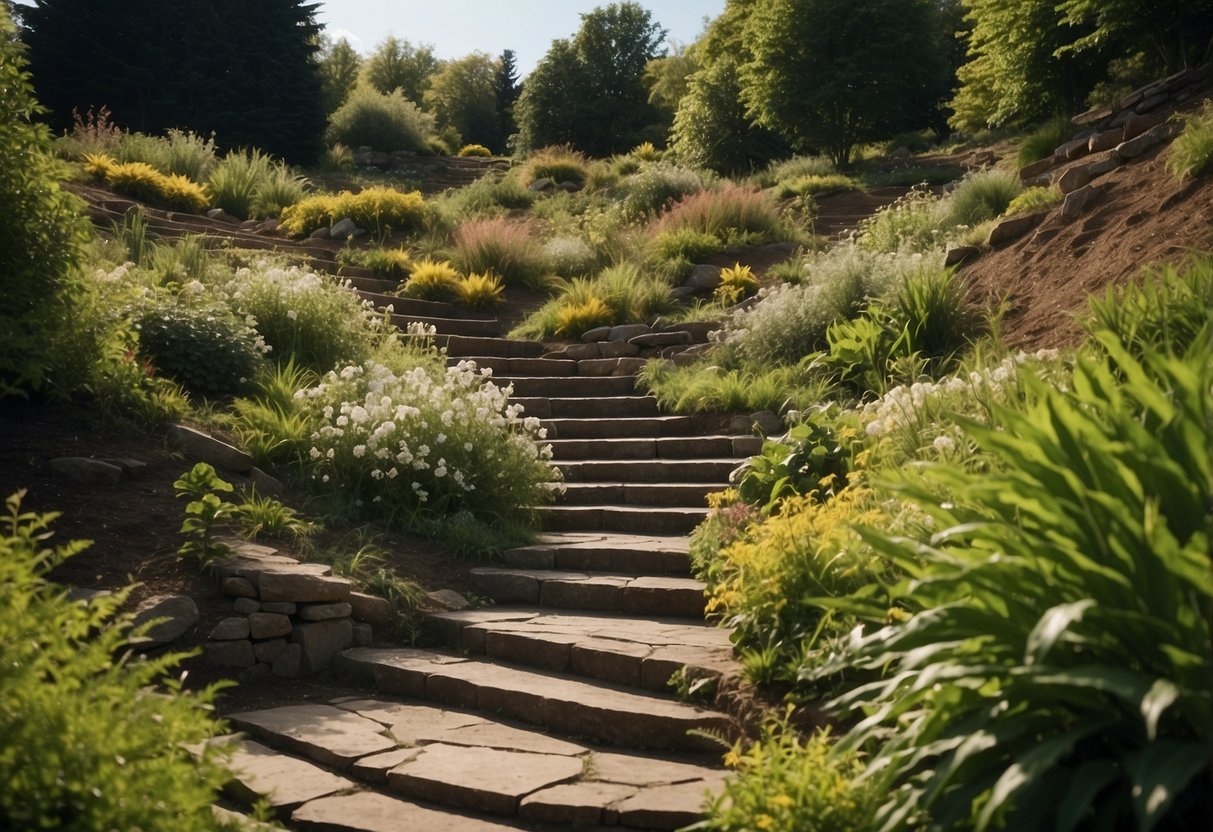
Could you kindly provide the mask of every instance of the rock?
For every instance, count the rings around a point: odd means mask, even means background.
[[[1170,96],[1165,93],[1157,93],[1147,98],[1138,104],[1134,109],[1139,114],[1144,114],[1156,109],[1169,100]]]
[[[347,830],[351,832],[396,832],[400,830],[430,830],[434,832],[500,832],[503,828],[501,824],[425,807],[409,801],[400,800],[376,792],[363,791],[350,794],[334,795],[310,801],[296,810],[291,817],[297,828],[335,830]]]
[[[305,621],[325,621],[351,617],[352,607],[348,601],[338,603],[305,605],[299,611],[299,617]]]
[[[179,448],[192,460],[210,463],[214,468],[243,473],[247,472],[253,467],[253,461],[250,455],[201,431],[182,424],[174,424],[169,428],[167,437],[170,443]]]
[[[291,633],[292,625],[290,617],[276,613],[258,612],[248,616],[249,627],[252,638],[257,639],[266,639],[283,637]]]
[[[1017,239],[1036,227],[1043,219],[1047,212],[1042,211],[1008,218],[1000,222],[991,230],[988,242],[990,246],[997,246]]]
[[[1113,105],[1112,109],[1119,112],[1121,114],[1133,107],[1144,98],[1144,93],[1141,88],[1130,93]]]
[[[237,669],[251,668],[256,662],[251,642],[246,639],[229,641],[213,641],[204,643],[203,648],[204,655],[207,665],[214,668]]]
[[[651,332],[651,328],[644,324],[623,324],[611,328],[609,340],[614,341],[631,341],[634,337]]]
[[[303,648],[298,644],[288,644],[272,665],[272,673],[276,676],[286,678],[297,678],[302,675],[302,666]]]
[[[271,234],[276,232],[282,224],[280,218],[268,218],[255,227],[255,233],[264,234]]]
[[[309,674],[315,673],[328,668],[334,655],[352,646],[353,640],[352,624],[349,618],[335,620],[303,623],[296,625],[291,635],[291,641],[302,648],[302,672]]]
[[[222,641],[246,639],[250,636],[249,618],[245,616],[233,616],[222,620],[213,628],[208,638],[214,641]]]
[[[254,643],[253,648],[255,658],[260,662],[265,662],[272,665],[283,653],[287,649],[288,645],[287,641],[283,638],[278,638]]]
[[[392,615],[391,604],[387,599],[376,595],[359,592],[352,592],[349,600],[352,610],[352,617],[359,621],[368,622],[374,624],[384,624],[391,620]],[[430,593],[431,597],[436,593]]]
[[[889,157],[890,159],[899,160],[907,160],[913,155],[907,146],[901,145],[890,152]]]
[[[1087,111],[1071,119],[1072,123],[1079,126],[1092,125],[1103,121],[1111,116],[1113,111],[1111,107],[1098,107]]]
[[[255,742],[244,740],[236,746],[229,765],[234,779],[228,786],[236,797],[250,804],[263,798],[274,809],[284,812],[325,796],[348,791],[356,786],[353,782],[324,770],[308,762],[286,755]]]
[[[249,597],[240,597],[235,600],[233,607],[233,611],[239,615],[247,616],[251,614],[261,611],[261,603]]]
[[[542,192],[554,187],[555,183],[550,178],[542,177],[535,180],[528,186],[528,190],[532,192]]]
[[[86,484],[116,484],[121,481],[124,473],[122,467],[109,462],[82,457],[62,457],[51,460],[49,464],[52,469],[75,482]]]
[[[330,229],[329,234],[330,238],[338,240],[343,240],[353,236],[358,227],[354,221],[350,218],[346,217],[334,222]]]
[[[427,593],[427,599],[443,609],[449,611],[460,611],[469,609],[471,605],[464,596],[453,590],[447,589],[443,589]]]
[[[720,266],[702,264],[694,266],[689,278],[684,282],[684,286],[698,291],[707,292],[713,291],[722,283]]]
[[[350,583],[347,579],[289,571],[273,572],[267,571],[260,574],[258,584],[262,602],[285,601],[302,603],[311,602],[340,602],[349,600],[351,589]]]
[[[394,163],[393,156],[388,153],[366,149],[362,150],[354,154],[354,165],[361,167],[373,167],[385,170],[391,169]]]
[[[1132,117],[1125,123],[1122,129],[1122,141],[1128,141],[1163,123],[1165,119],[1162,115],[1156,114]],[[1110,147],[1115,147],[1118,142],[1114,142]]]
[[[558,785],[530,794],[521,800],[518,816],[529,822],[578,827],[605,825],[608,807],[636,794],[638,790],[635,786],[595,782],[580,782]]]
[[[787,430],[782,420],[775,412],[768,410],[752,413],[750,417],[751,422],[763,435],[768,436],[779,434]]]
[[[670,295],[675,301],[686,302],[698,294],[697,290],[686,286],[677,286],[670,290]]]
[[[147,463],[139,460],[128,458],[106,458],[99,460],[117,466],[122,469],[124,475],[134,479],[141,479],[147,474],[150,469]]]
[[[958,246],[948,250],[945,256],[945,268],[949,268],[961,266],[966,262],[980,255],[981,249],[975,246]]]
[[[690,333],[683,331],[675,331],[671,332],[652,332],[639,335],[629,339],[628,343],[640,348],[659,348],[680,345],[689,344],[691,339]]]
[[[158,619],[165,619],[150,627],[137,643],[140,648],[152,648],[173,642],[194,627],[199,619],[199,611],[195,602],[190,597],[182,595],[160,595],[146,599],[135,608],[133,625],[137,627]]]
[[[259,468],[255,466],[249,471],[248,475],[254,487],[259,494],[266,496],[279,497],[287,491],[286,485],[276,478]]]
[[[1136,158],[1161,142],[1163,138],[1155,127],[1132,139],[1117,145],[1113,152],[1118,160],[1127,161]]]
[[[581,360],[601,357],[598,342],[589,342],[591,343],[574,344],[570,345],[563,350],[563,354],[566,359],[575,360]]]
[[[581,186],[571,181],[562,181],[555,187],[567,193],[574,193],[581,190]]]
[[[318,239],[322,238],[326,239],[330,239],[330,230],[328,226],[323,226],[316,229],[307,236],[312,239]]]
[[[1071,160],[1079,158],[1088,152],[1088,138],[1084,137],[1085,138],[1072,140],[1058,147],[1055,155],[1060,156],[1067,160]]]
[[[222,579],[221,588],[224,595],[231,597],[254,599],[258,597],[257,589],[250,580],[242,577],[235,576]]]
[[[1091,153],[1101,152],[1115,147],[1119,142],[1123,140],[1122,131],[1113,129],[1097,133],[1091,136],[1088,142],[1088,148]]]
[[[1021,181],[1026,182],[1050,170],[1058,164],[1061,160],[1057,155],[1053,155],[1024,166],[1020,169],[1019,174]]]
[[[1063,194],[1068,194],[1084,186],[1098,177],[1116,168],[1118,164],[1117,160],[1112,154],[1108,154],[1105,158],[1087,163],[1073,166],[1066,170],[1057,181],[1058,186]]]
[[[997,160],[997,156],[990,149],[974,153],[972,164],[978,167],[988,167],[994,165]]]
[[[210,219],[231,224],[237,224],[241,222],[230,215],[222,208],[214,208],[207,211],[205,216]]]
[[[396,742],[384,735],[384,725],[347,710],[324,704],[301,704],[228,714],[227,718],[235,727],[255,733],[270,740],[274,746],[302,754],[323,765],[338,769],[345,768],[356,759],[396,748]]]
[[[373,641],[373,630],[372,625],[362,622],[353,622],[353,645],[356,647],[363,647],[371,645]]]
[[[602,326],[590,329],[583,333],[581,340],[586,343],[597,342],[601,342],[609,340],[612,327],[608,326]]]
[[[627,341],[605,341],[598,344],[598,351],[602,358],[615,358],[635,356],[639,353],[640,349],[637,345]]]
[[[279,601],[277,602],[269,602],[263,603],[261,607],[262,611],[269,613],[275,613],[288,616],[294,615],[297,610],[297,605],[292,602],[285,602]]]
[[[1063,204],[1061,212],[1061,219],[1066,222],[1071,222],[1079,217],[1089,205],[1098,200],[1101,195],[1101,191],[1096,185],[1087,185],[1067,195]]]

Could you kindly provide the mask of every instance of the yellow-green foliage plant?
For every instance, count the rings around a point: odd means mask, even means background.
[[[582,301],[562,305],[557,308],[555,318],[554,334],[574,339],[592,328],[614,324],[614,314],[608,305],[597,297],[592,296]]]
[[[787,199],[799,196],[812,196],[832,192],[861,190],[860,184],[854,178],[841,174],[828,174],[826,175],[807,175],[794,179],[781,182],[778,187],[777,194],[779,199]]]
[[[99,178],[116,191],[125,195],[160,206],[196,213],[204,211],[210,205],[210,195],[207,188],[180,174],[165,174],[148,164],[141,162],[119,162],[103,154],[91,154],[85,157],[84,168],[86,173]]]
[[[721,283],[714,291],[713,300],[725,306],[731,306],[752,295],[758,290],[759,282],[749,266],[743,266],[739,263],[735,263],[734,267],[722,269],[720,273]]]
[[[132,659],[129,652],[145,631],[130,629],[130,615],[119,614],[130,590],[87,601],[72,601],[63,586],[48,579],[49,573],[88,545],[81,542],[47,547],[53,516],[22,512],[20,493],[7,498],[5,516],[0,519],[0,640],[4,656],[0,687],[0,736],[5,737],[0,758],[0,825],[7,829],[138,829],[211,830],[217,827],[212,807],[220,787],[231,777],[223,766],[222,747],[204,744],[221,730],[211,716],[214,686],[195,694],[182,690],[175,671],[185,654],[167,653]],[[196,758],[186,746],[203,748]]]
[[[630,155],[644,162],[654,162],[659,161],[662,157],[662,151],[658,150],[652,142],[646,141],[633,148]]]
[[[486,147],[480,144],[465,144],[458,152],[457,156],[464,157],[479,157],[484,158],[492,156],[492,152]]]
[[[503,285],[499,277],[491,273],[473,273],[462,278],[453,285],[454,295],[459,302],[468,308],[477,309],[495,305],[500,303]]]
[[[1048,209],[1060,203],[1063,199],[1063,195],[1058,188],[1050,187],[1030,187],[1011,200],[1005,211],[1005,215],[1010,216]]]
[[[454,293],[455,287],[461,279],[459,271],[447,261],[436,261],[425,258],[413,264],[407,281],[401,286],[400,293],[407,297],[414,297],[429,300],[446,300]]]
[[[319,194],[308,197],[282,211],[282,226],[290,233],[297,236],[309,234],[320,228],[328,226],[343,218],[350,218],[360,227],[376,235],[383,235],[389,232],[412,233],[424,228],[429,212],[419,191],[401,192],[389,187],[369,187],[356,194],[345,190],[337,194]]]
[[[1172,144],[1167,164],[1168,171],[1179,178],[1187,178],[1203,176],[1213,171],[1213,102],[1206,101],[1201,110],[1188,116],[1182,133],[1176,138]]]
[[[557,184],[570,182],[579,187],[586,183],[590,161],[581,153],[568,146],[556,146],[541,149],[528,159],[523,169],[522,178],[523,184],[528,186],[541,179],[548,179]]]

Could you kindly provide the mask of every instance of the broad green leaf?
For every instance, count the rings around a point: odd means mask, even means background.
[[[1118,777],[1119,767],[1111,761],[1106,759],[1088,760],[1080,766],[1072,778],[1064,797],[1058,804],[1058,812],[1056,818],[1056,832],[1071,832],[1086,816],[1096,795]]]
[[[1156,740],[1158,722],[1165,711],[1181,697],[1181,693],[1178,687],[1172,682],[1166,679],[1157,679],[1141,703],[1141,712],[1146,725],[1147,736],[1150,741]]]
[[[1042,663],[1058,640],[1069,628],[1072,623],[1080,621],[1087,610],[1097,604],[1092,598],[1052,607],[1046,611],[1028,636],[1024,659],[1025,664],[1030,665]]]
[[[1199,742],[1157,741],[1146,747],[1128,767],[1132,788],[1132,799],[1139,830],[1147,832],[1165,818],[1167,809],[1197,775],[1209,767],[1208,751]]]

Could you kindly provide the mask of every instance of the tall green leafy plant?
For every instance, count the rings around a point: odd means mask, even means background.
[[[876,749],[867,775],[887,779],[892,787],[879,817],[883,829],[915,828],[926,821],[941,828],[1089,829],[1200,829],[1213,814],[1213,695],[1210,690],[1213,565],[1211,550],[1213,491],[1213,327],[1205,326],[1182,354],[1146,348],[1136,357],[1112,331],[1095,334],[1105,355],[1079,358],[1068,390],[1022,373],[1028,404],[1021,411],[996,406],[997,424],[967,430],[997,464],[979,474],[940,464],[927,468],[926,484],[904,488],[940,530],[925,545],[869,530],[865,539],[910,577],[898,590],[923,609],[906,623],[854,637],[849,656],[826,666],[827,674],[845,666],[883,672],[883,677],[831,702],[834,712],[866,714],[841,745],[844,750],[869,744]]]

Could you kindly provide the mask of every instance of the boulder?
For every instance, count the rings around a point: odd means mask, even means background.
[[[252,457],[245,452],[194,428],[181,424],[170,425],[167,436],[169,442],[183,451],[187,457],[193,460],[209,463],[215,468],[242,473],[248,472],[253,466]]]
[[[206,216],[210,219],[231,224],[237,224],[241,222],[230,215],[222,208],[214,208],[206,211]]]
[[[551,178],[542,177],[535,180],[528,186],[528,190],[532,192],[542,192],[551,188],[555,187],[555,183]]]
[[[598,342],[589,342],[591,343],[572,344],[568,346],[563,350],[563,354],[566,359],[575,360],[581,360],[601,357]]]
[[[237,614],[246,616],[261,611],[261,603],[249,597],[238,597],[233,604],[233,611]]]
[[[303,623],[297,624],[291,634],[291,643],[301,648],[301,671],[306,674],[316,673],[328,668],[334,656],[341,651],[349,648],[353,643],[353,632],[352,623],[349,617],[335,620]]]
[[[669,332],[650,332],[641,334],[629,339],[628,343],[640,348],[658,348],[689,344],[691,340],[690,333],[685,331],[671,331]]]
[[[272,671],[273,675],[286,678],[296,678],[302,675],[302,667],[303,649],[301,645],[297,644],[288,644],[272,664]]]
[[[598,344],[598,353],[603,358],[615,358],[635,356],[639,353],[640,348],[631,342],[625,341],[606,341]]]
[[[358,228],[355,222],[350,218],[346,217],[335,222],[331,227],[329,233],[330,238],[338,240],[344,240],[354,236]]]
[[[278,613],[258,612],[248,616],[249,627],[251,637],[255,639],[267,639],[284,637],[290,634],[292,630],[292,623],[290,617]]]
[[[637,336],[651,332],[651,328],[644,324],[623,324],[611,328],[609,340],[614,341],[630,341]]]
[[[1123,130],[1112,129],[1097,133],[1091,136],[1088,142],[1088,148],[1091,153],[1095,153],[1100,152],[1114,148],[1119,142],[1123,140]]]
[[[585,343],[601,342],[609,340],[612,327],[608,326],[600,326],[588,330],[582,334],[581,339]]]
[[[720,266],[701,264],[693,267],[690,277],[684,282],[684,286],[697,291],[708,292],[714,291],[722,283]]]
[[[190,597],[183,595],[159,595],[144,600],[135,608],[133,625],[137,627],[158,619],[163,619],[149,628],[142,638],[138,640],[138,646],[145,649],[152,648],[173,642],[192,629],[199,621],[199,611],[195,602]]]
[[[1019,238],[1034,228],[1042,221],[1046,212],[1036,212],[1034,213],[1007,218],[998,223],[991,231],[988,244],[992,246],[1000,245]]]
[[[258,642],[253,644],[253,650],[255,658],[260,662],[265,662],[272,665],[283,653],[288,648],[288,642],[283,638],[279,638]]]
[[[210,632],[209,639],[213,641],[231,641],[249,638],[250,634],[249,618],[245,616],[233,616],[221,620]]]
[[[121,466],[100,460],[83,457],[61,457],[52,460],[49,464],[52,469],[75,482],[83,484],[116,484],[121,481],[124,472]]]
[[[242,640],[206,642],[203,646],[205,661],[210,667],[230,669],[240,669],[249,668],[256,664],[256,659],[251,642],[246,639]]]
[[[945,268],[950,268],[959,266],[972,259],[980,255],[981,248],[974,246],[958,246],[948,250],[945,256]]]
[[[1156,114],[1131,117],[1122,127],[1122,141],[1128,141],[1163,123],[1165,119],[1162,115]],[[1114,142],[1110,147],[1115,147],[1118,142]]]
[[[350,617],[352,613],[352,606],[348,601],[339,603],[319,604],[306,605],[301,607],[298,614],[302,620],[311,622],[331,620]]]
[[[286,486],[281,481],[256,466],[249,471],[248,476],[258,493],[264,496],[279,497],[287,491]]]
[[[263,602],[285,601],[298,603],[315,602],[340,602],[349,600],[351,589],[350,582],[344,578],[316,575],[305,572],[287,571],[267,571],[260,574],[258,584],[261,598]]]
[[[1064,222],[1071,222],[1081,216],[1088,206],[1096,202],[1102,194],[1100,189],[1094,185],[1087,185],[1067,195],[1063,204],[1061,212],[1061,217]]]
[[[1061,161],[1057,155],[1052,155],[1024,166],[1020,169],[1019,174],[1021,181],[1026,182],[1039,176],[1049,171]]]
[[[462,611],[470,608],[470,604],[464,596],[453,590],[447,589],[443,589],[427,593],[427,599],[443,609],[449,611]],[[371,621],[375,623],[369,618],[364,620]]]

